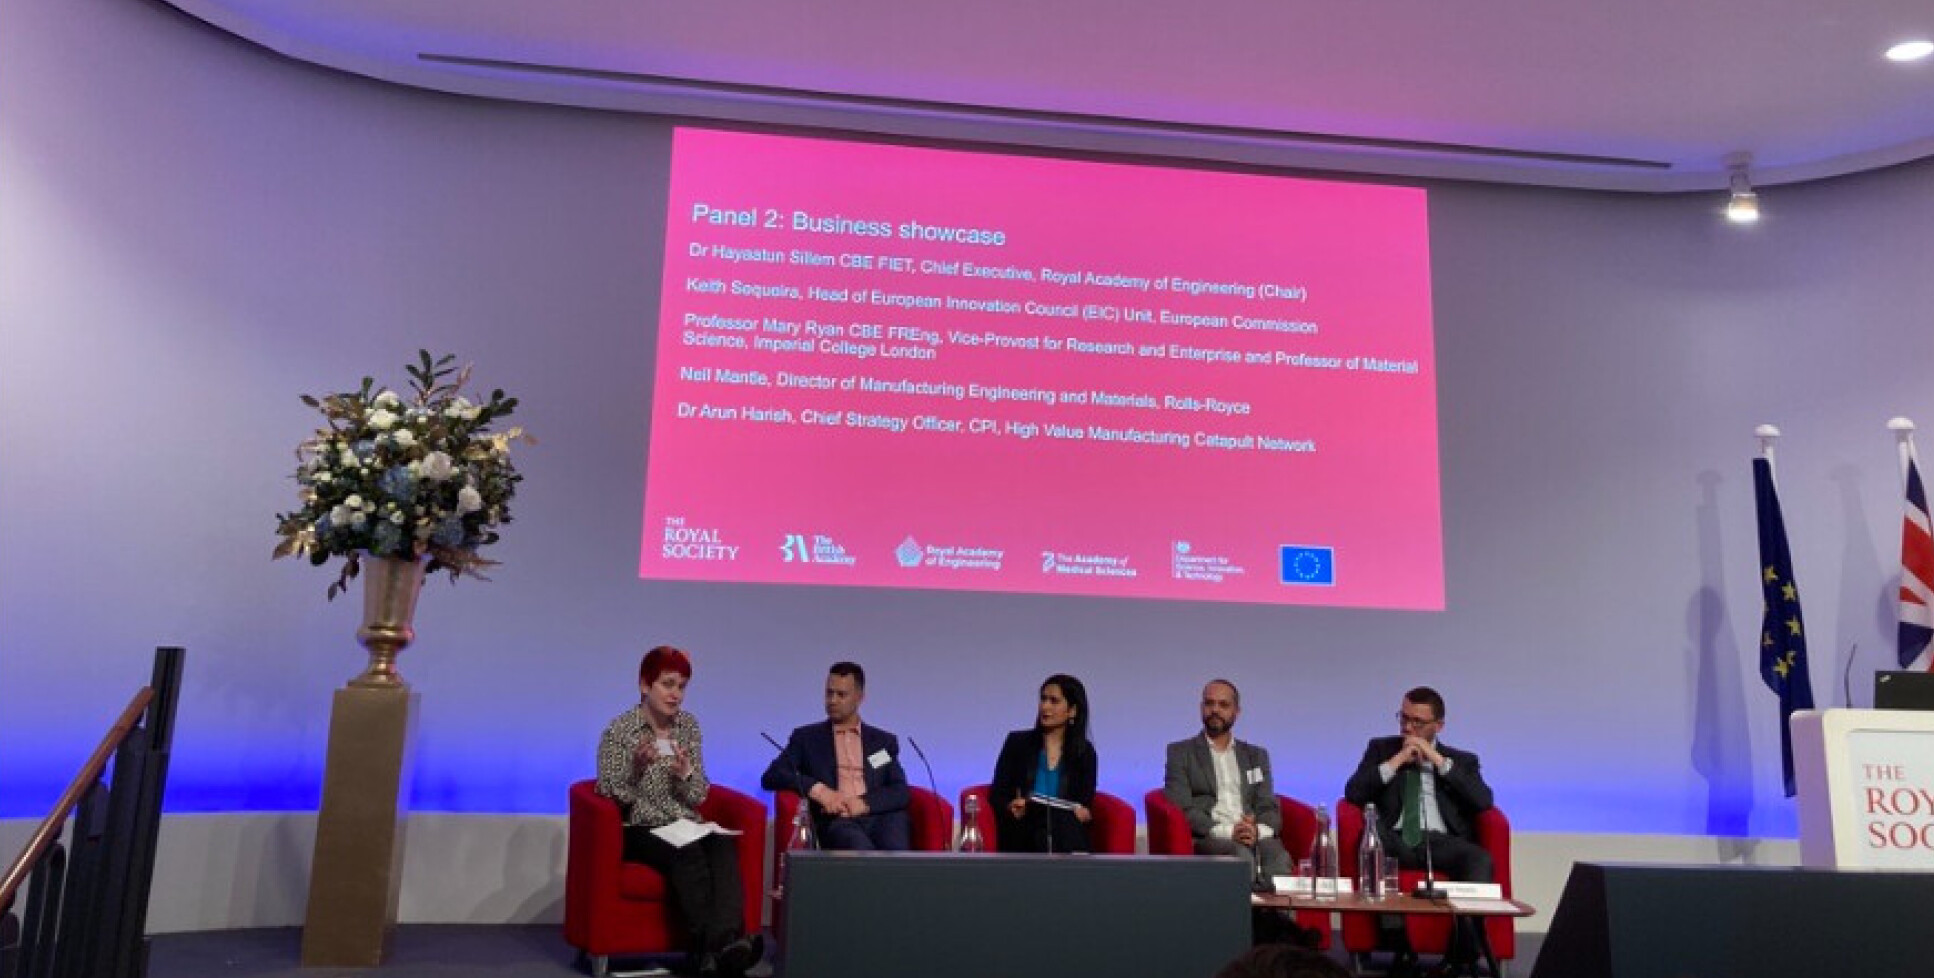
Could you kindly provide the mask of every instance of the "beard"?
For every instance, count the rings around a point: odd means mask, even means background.
[[[1206,732],[1212,735],[1219,735],[1232,729],[1234,721],[1226,721],[1216,716],[1211,716],[1203,719],[1203,727]]]

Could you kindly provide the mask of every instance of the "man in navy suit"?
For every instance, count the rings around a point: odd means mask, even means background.
[[[892,733],[860,723],[859,710],[865,695],[865,672],[860,665],[843,661],[831,666],[825,687],[824,704],[827,720],[794,729],[785,747],[763,774],[760,785],[767,791],[792,790],[809,799],[821,848],[852,850],[909,850],[908,782],[899,760],[899,741]]]
[[[1442,744],[1437,738],[1445,724],[1445,704],[1440,694],[1428,687],[1418,687],[1406,693],[1397,716],[1401,733],[1372,739],[1344,790],[1346,800],[1359,806],[1378,804],[1378,830],[1385,846],[1406,868],[1424,868],[1427,839],[1436,871],[1449,879],[1488,882],[1493,880],[1492,856],[1476,842],[1475,826],[1477,815],[1493,806],[1493,793],[1483,778],[1478,755]]]

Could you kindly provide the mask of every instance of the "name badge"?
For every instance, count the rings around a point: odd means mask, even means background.
[[[1253,767],[1247,770],[1246,776],[1247,783],[1252,785],[1259,784],[1263,781],[1263,773],[1260,767]]]
[[[868,763],[872,768],[878,769],[883,767],[892,762],[892,758],[884,748],[875,752],[867,758]]]

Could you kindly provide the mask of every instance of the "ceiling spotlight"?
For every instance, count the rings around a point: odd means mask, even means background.
[[[1728,220],[1736,224],[1751,224],[1757,222],[1760,216],[1758,198],[1750,182],[1748,171],[1751,160],[1750,153],[1734,153],[1725,160],[1729,171],[1729,198],[1725,211]]]
[[[1922,60],[1934,53],[1934,41],[1924,40],[1913,40],[1896,44],[1886,50],[1885,57],[1892,61],[1905,63]]]

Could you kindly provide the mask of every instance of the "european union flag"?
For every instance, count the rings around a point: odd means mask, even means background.
[[[1279,549],[1280,557],[1280,582],[1286,585],[1334,586],[1335,581],[1334,548],[1319,546],[1281,545]]]
[[[1760,670],[1763,681],[1780,699],[1783,785],[1788,798],[1795,794],[1789,719],[1794,710],[1814,708],[1807,658],[1803,619],[1785,529],[1769,460],[1761,456],[1753,461],[1756,500],[1763,613],[1760,646]]]

